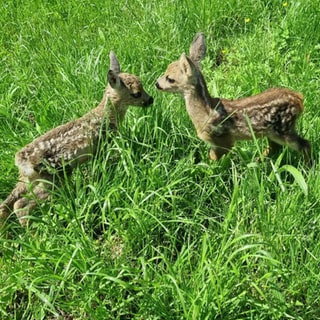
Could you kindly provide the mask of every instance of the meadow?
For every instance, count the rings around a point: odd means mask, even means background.
[[[105,143],[99,154],[86,164],[76,169],[63,185],[53,189],[50,201],[41,204],[33,211],[34,221],[30,227],[22,229],[13,214],[0,232],[0,319],[153,319],[320,319],[320,214],[319,133],[320,127],[320,8],[317,1],[237,0],[213,1],[79,0],[20,1],[8,0],[0,3],[0,155],[0,199],[5,200],[19,176],[13,157],[19,149],[51,128],[78,117],[97,105],[102,98],[109,66],[109,51],[114,50],[124,71],[138,75],[142,80],[145,90],[154,97],[154,105],[147,109],[131,108],[117,138]],[[314,163],[311,168],[305,166],[300,155],[286,148],[277,156],[256,161],[266,146],[266,141],[260,140],[238,143],[232,152],[218,162],[208,161],[208,146],[197,138],[194,128],[186,112],[183,97],[157,92],[155,82],[171,62],[187,51],[194,35],[203,30],[207,39],[207,55],[203,63],[203,72],[211,95],[229,98],[237,98],[255,94],[271,87],[286,87],[304,93],[305,110],[298,123],[298,131],[312,143]]]

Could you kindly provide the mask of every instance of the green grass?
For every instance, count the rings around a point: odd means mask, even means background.
[[[6,1],[1,3],[0,64],[0,155],[0,198],[4,199],[17,181],[17,170],[14,165],[14,155],[20,148],[51,128],[82,115],[97,104],[102,97],[109,65],[108,51],[115,50],[123,70],[140,76],[146,90],[155,97],[154,107],[144,110],[132,107],[121,129],[121,135],[104,147],[96,158],[76,170],[63,186],[55,188],[49,201],[40,205],[33,213],[35,221],[30,228],[22,229],[13,216],[0,235],[0,319],[316,319],[320,317],[319,285],[320,245],[320,186],[319,163],[320,97],[320,14],[318,1],[193,1],[189,0],[179,1],[65,1]],[[179,58],[182,52],[187,52],[193,37],[198,30],[206,33],[208,52],[203,65],[203,71],[212,95],[234,98],[258,93],[272,86],[285,86],[302,92],[305,97],[305,111],[298,125],[299,131],[313,143],[314,168],[305,168],[299,155],[287,149],[277,158],[255,161],[265,146],[265,140],[239,143],[228,156],[216,163],[207,161],[208,146],[197,138],[181,97],[155,92],[154,83],[170,62]]]

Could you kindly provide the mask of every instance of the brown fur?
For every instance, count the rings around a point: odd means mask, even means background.
[[[103,99],[98,106],[80,118],[57,127],[51,130],[24,147],[16,154],[15,162],[19,170],[20,178],[16,186],[8,197],[0,206],[0,223],[7,218],[13,209],[23,226],[29,221],[26,217],[35,206],[38,200],[46,200],[49,196],[50,185],[54,177],[53,171],[64,168],[70,173],[75,166],[88,160],[97,149],[99,137],[108,130],[116,131],[118,127],[118,122],[123,120],[129,105],[147,107],[153,103],[153,98],[145,92],[138,77],[127,73],[121,73],[119,64],[115,55],[111,50],[110,55],[110,69],[108,73],[108,82]]]
[[[304,154],[306,162],[310,162],[311,152],[311,147],[309,142],[297,134],[295,128],[296,121],[303,110],[303,98],[301,94],[285,88],[273,88],[259,94],[245,98],[233,100],[211,97],[200,69],[200,62],[205,54],[205,38],[201,32],[195,38],[190,47],[190,58],[183,54],[179,60],[174,62],[169,65],[164,75],[159,78],[156,84],[158,90],[176,93],[181,93],[184,97],[187,111],[197,131],[199,138],[211,144],[210,159],[217,160],[230,151],[237,140],[249,140],[253,138],[252,131],[256,138],[267,137],[269,142],[269,147],[265,154],[276,151],[282,145],[286,145]]]

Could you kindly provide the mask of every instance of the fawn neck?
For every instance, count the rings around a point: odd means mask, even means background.
[[[195,78],[195,84],[191,84],[188,89],[184,91],[184,96],[186,104],[186,108],[189,115],[198,133],[201,132],[204,126],[207,122],[212,113],[215,112],[213,108],[211,108],[211,103],[212,99],[209,93],[205,82],[202,75],[199,71]]]
[[[115,90],[108,86],[105,92],[102,100],[97,107],[90,111],[88,115],[90,117],[94,117],[98,119],[102,119],[106,117],[109,124],[109,129],[118,129],[118,123],[124,119],[128,106],[124,103],[122,103],[121,99]]]
[[[122,122],[124,118],[128,108],[128,105],[125,98],[121,97],[120,94],[109,85],[108,86],[103,100],[106,99],[107,101],[105,105],[106,112],[108,112],[108,116],[110,120],[110,123],[115,125],[117,127],[118,122]],[[108,98],[110,102],[108,104]]]

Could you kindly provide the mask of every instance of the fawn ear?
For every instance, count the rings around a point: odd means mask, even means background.
[[[109,55],[110,61],[110,70],[112,70],[116,73],[120,73],[120,65],[114,52],[112,51],[111,50]]]
[[[182,70],[187,76],[191,76],[193,74],[195,66],[194,65],[192,61],[187,57],[185,53],[183,53],[180,58],[179,63]]]
[[[190,58],[195,65],[200,69],[201,69],[201,62],[205,56],[206,54],[206,45],[205,36],[203,32],[199,32],[201,33],[197,33],[194,38],[189,50],[189,54]]]
[[[117,89],[115,88],[120,88],[121,84],[121,80],[118,75],[119,74],[114,71],[115,70],[110,69],[108,72],[108,82],[111,86],[112,88]]]

